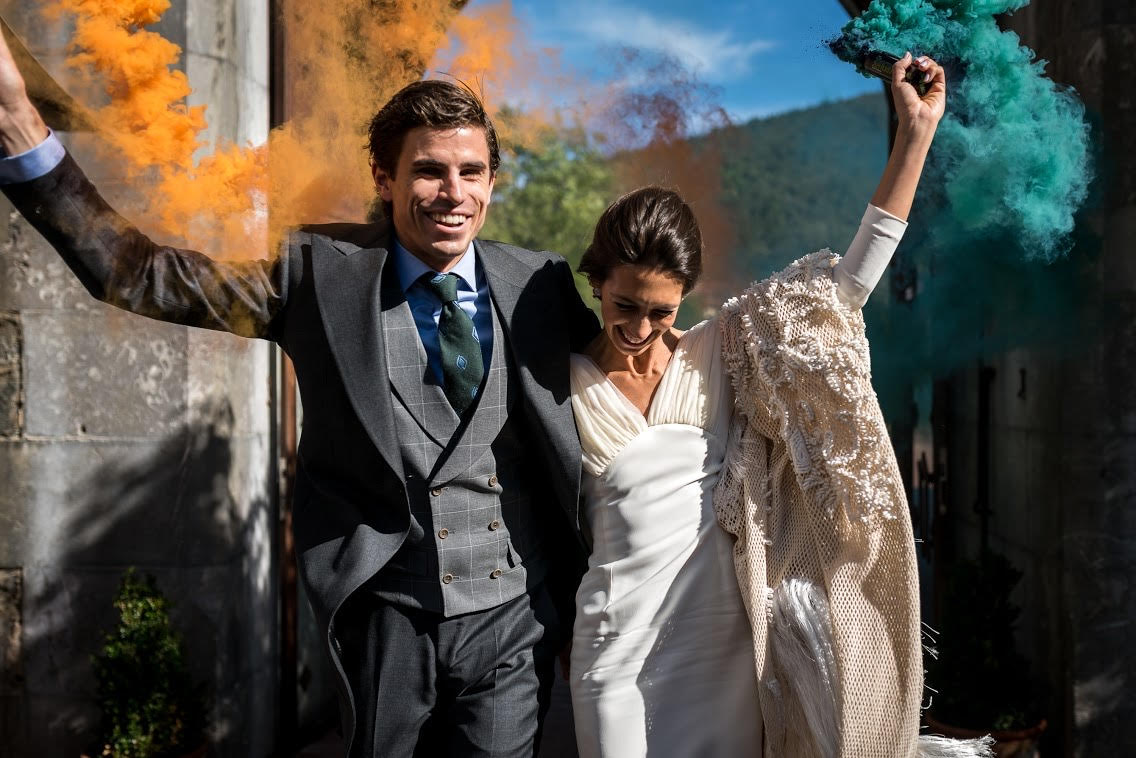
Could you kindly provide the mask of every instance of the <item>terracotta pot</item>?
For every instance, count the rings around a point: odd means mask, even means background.
[[[1016,730],[976,730],[948,725],[935,719],[930,713],[924,713],[924,719],[931,734],[940,734],[947,737],[966,739],[971,739],[989,735],[995,740],[994,753],[997,758],[1036,758],[1039,754],[1037,748],[1037,740],[1047,727],[1047,722],[1044,718],[1032,727]]]

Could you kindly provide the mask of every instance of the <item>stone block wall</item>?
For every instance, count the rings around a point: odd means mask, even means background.
[[[54,253],[7,204],[0,201],[0,548],[0,753],[6,756],[76,755],[90,743],[99,719],[89,659],[116,618],[110,603],[124,570],[131,565],[153,575],[173,602],[172,620],[184,636],[195,675],[211,692],[211,756],[266,756],[274,751],[278,683],[276,515],[269,345],[160,323],[121,312],[92,300]],[[182,64],[196,90],[191,102],[209,105],[210,139],[221,137],[240,144],[265,140],[268,120],[268,0],[176,0],[158,30],[187,50]],[[59,80],[69,81],[63,65],[68,27],[38,17],[38,3],[3,0],[0,11]],[[112,168],[78,156],[111,201],[122,191]]]

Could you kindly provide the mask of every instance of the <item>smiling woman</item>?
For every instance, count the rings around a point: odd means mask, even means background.
[[[649,186],[618,199],[602,216],[580,267],[601,300],[604,330],[571,363],[572,402],[583,455],[581,491],[593,544],[587,569],[577,592],[571,661],[571,685],[578,749],[584,758],[631,758],[649,755],[787,755],[802,758],[897,758],[988,755],[986,741],[953,743],[918,737],[921,679],[918,592],[910,521],[895,461],[871,386],[861,309],[901,237],[928,148],[945,106],[946,78],[934,60],[905,56],[892,67],[892,86],[900,122],[895,148],[862,223],[843,260],[822,249],[727,302],[717,315],[681,333],[672,327],[681,298],[694,287],[702,266],[702,236],[690,207],[673,191]],[[906,78],[913,71],[932,85],[922,97]]]
[[[621,197],[606,210],[597,223],[593,239],[582,258],[578,270],[587,277],[600,304],[604,329],[587,351],[595,363],[636,407],[645,412],[662,371],[681,333],[672,328],[683,297],[693,289],[701,272],[702,238],[694,213],[676,192],[657,187],[645,187]]]

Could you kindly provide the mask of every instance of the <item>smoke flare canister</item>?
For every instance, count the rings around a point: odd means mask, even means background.
[[[879,51],[870,51],[865,53],[859,65],[863,71],[890,83],[892,79],[892,69],[895,63],[901,59],[897,56]],[[908,83],[912,84],[922,98],[930,89],[930,83],[923,81],[923,72],[913,65],[907,72],[905,79]]]

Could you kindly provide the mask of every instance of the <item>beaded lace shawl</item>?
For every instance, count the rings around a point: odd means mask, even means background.
[[[714,495],[718,521],[735,538],[734,563],[753,632],[766,756],[872,758],[924,755],[987,755],[987,739],[965,743],[918,736],[923,683],[918,580],[911,523],[899,471],[870,378],[870,363],[863,316],[839,302],[831,272],[839,258],[825,249],[804,257],[725,304],[719,318],[723,357],[733,385],[735,405],[726,465]]]

